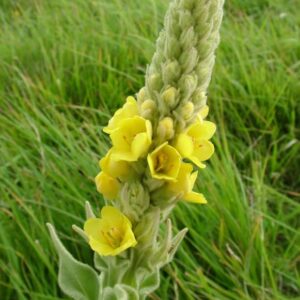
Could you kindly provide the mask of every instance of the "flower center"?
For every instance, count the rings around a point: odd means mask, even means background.
[[[168,164],[168,156],[167,154],[162,152],[163,153],[159,153],[156,158],[155,169],[156,172],[158,172],[162,171],[166,169]]]
[[[122,240],[122,234],[119,229],[115,227],[111,227],[109,230],[105,231],[101,231],[102,235],[103,235],[106,241],[112,248],[116,248],[120,247]]]

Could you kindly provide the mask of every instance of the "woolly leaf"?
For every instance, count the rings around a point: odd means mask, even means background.
[[[97,300],[99,292],[99,283],[97,273],[89,266],[76,260],[66,249],[58,237],[53,226],[48,223],[47,225],[53,242],[57,252],[59,256],[59,266],[58,281],[59,285],[63,292],[72,298],[76,300]]]
[[[121,284],[118,284],[113,287],[106,287],[103,292],[103,295],[100,296],[99,300],[138,300],[140,299],[138,294],[137,291],[133,288],[129,286]]]
[[[154,291],[159,287],[160,283],[160,278],[159,269],[157,268],[154,272],[147,276],[145,278],[142,283],[140,287],[140,293],[143,295],[147,295]]]

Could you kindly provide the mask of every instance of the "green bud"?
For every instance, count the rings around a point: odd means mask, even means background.
[[[161,77],[160,75],[156,73],[157,74],[150,75],[150,76],[147,83],[149,87],[152,91],[156,91],[160,92],[160,91],[162,87],[162,82]]]
[[[198,61],[198,54],[197,50],[193,47],[188,51],[186,51],[186,55],[185,60],[182,61],[182,68],[185,73],[189,73],[193,71],[193,70],[196,66]]]
[[[187,27],[187,29],[181,33],[180,40],[181,45],[182,43],[183,48],[187,50],[191,48],[195,42],[195,33],[193,27]],[[196,48],[195,50],[197,51]]]
[[[166,63],[162,69],[162,74],[163,80],[165,84],[171,84],[179,78],[181,72],[181,68],[179,64],[175,59],[174,61],[173,61]]]
[[[138,181],[133,181],[131,182],[126,182],[123,186],[121,192],[121,197],[120,202],[116,203],[120,208],[120,209],[133,223],[138,222],[143,213],[148,209],[150,201],[149,194],[142,184]]]
[[[145,247],[154,244],[157,238],[160,222],[160,209],[158,208],[151,208],[150,211],[145,214],[141,220],[137,225],[134,231],[134,233],[138,241],[138,247]]]
[[[157,129],[157,135],[159,140],[164,141],[171,139],[174,135],[174,128],[173,119],[169,117],[165,117],[160,121],[159,122]]]
[[[197,86],[197,76],[195,75],[184,75],[180,80],[180,81],[179,85],[182,91],[182,95],[184,99],[188,99],[192,95],[195,90]]]
[[[170,87],[162,93],[162,98],[165,103],[168,107],[172,109],[176,104],[176,101],[177,91],[174,87]]]
[[[166,57],[174,57],[178,56],[180,52],[180,48],[178,42],[178,40],[172,37],[168,37],[166,38],[165,49],[165,53]]]
[[[146,99],[142,104],[140,110],[141,116],[147,119],[150,119],[156,109],[156,104],[153,100],[149,99]]]
[[[193,116],[194,110],[194,104],[190,101],[186,102],[181,108],[180,111],[182,116],[184,120],[188,120]]]
[[[198,89],[193,93],[192,97],[192,101],[194,104],[196,108],[195,110],[197,111],[206,104],[207,97],[205,93],[202,89]]]
[[[138,103],[143,103],[144,100],[145,102],[146,94],[146,88],[144,87],[142,88],[141,88],[137,94],[137,97]]]
[[[183,10],[185,11],[181,11],[181,13],[179,15],[179,23],[181,28],[188,28],[192,26],[193,24],[193,18],[191,12],[188,10]]]

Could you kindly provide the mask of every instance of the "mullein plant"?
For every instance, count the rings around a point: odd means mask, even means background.
[[[215,124],[206,120],[209,108],[206,104],[206,93],[210,80],[215,58],[214,53],[219,41],[219,30],[222,18],[223,0],[173,0],[170,5],[165,18],[164,25],[156,44],[156,50],[146,73],[145,86],[137,93],[136,97],[128,97],[123,107],[116,111],[103,131],[110,136],[112,147],[99,163],[101,171],[95,179],[97,189],[106,200],[107,205],[102,208],[100,213],[94,214],[89,203],[86,203],[86,221],[82,229],[74,224],[73,229],[83,237],[94,252],[94,268],[74,259],[60,241],[52,224],[48,225],[53,242],[59,256],[59,270],[58,279],[61,289],[73,299],[129,300],[144,299],[159,286],[160,280],[159,270],[172,260],[187,231],[185,228],[173,236],[171,220],[167,218],[177,202],[184,201],[203,205],[207,202],[203,194],[192,191],[198,175],[197,169],[205,169],[205,162],[213,155],[214,147],[210,140],[215,132],[216,128]]]

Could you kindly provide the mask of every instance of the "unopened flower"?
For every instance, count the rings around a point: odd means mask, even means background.
[[[156,105],[154,101],[150,99],[146,99],[141,105],[141,110],[140,108],[141,114],[141,116],[147,119],[147,118],[151,118],[156,108]]]
[[[115,130],[119,128],[120,122],[127,118],[130,118],[134,116],[138,115],[138,108],[136,100],[131,96],[127,97],[126,102],[123,106],[123,107],[117,110],[114,115],[110,120],[108,124],[108,126],[104,127],[103,130],[106,133],[110,134]]]
[[[102,171],[114,178],[126,179],[132,172],[129,163],[126,161],[116,161],[111,158],[111,150],[109,150],[105,157],[100,160],[99,164]]]
[[[152,141],[152,127],[150,121],[138,116],[137,116],[124,120],[119,124],[119,128],[112,132],[110,137],[112,141],[113,146],[111,150],[111,159],[119,161],[119,160],[128,161],[136,161],[147,153],[149,147]]]
[[[167,89],[162,93],[162,100],[171,108],[173,108],[176,103],[177,90],[173,87],[171,87]]]
[[[204,105],[200,110],[198,114],[198,118],[201,123],[207,116],[209,112],[209,107],[206,105]]]
[[[157,130],[157,134],[160,139],[165,141],[171,139],[174,135],[174,124],[173,119],[169,117],[165,117],[160,121],[159,122]]]
[[[152,177],[158,179],[162,179],[174,181],[176,180],[179,170],[181,162],[181,157],[177,150],[166,142],[165,143],[156,148],[153,152],[149,154],[147,159]]]
[[[215,133],[216,127],[214,123],[207,121],[200,122],[200,121],[193,124],[187,129],[185,133],[179,134],[175,142],[175,147],[180,153],[184,158],[188,158],[193,162],[200,168],[204,168],[206,166],[202,162],[207,160],[211,157],[214,152],[214,146],[209,140],[213,135]]]
[[[105,198],[109,200],[113,200],[117,197],[120,190],[121,186],[120,182],[115,178],[111,176],[104,172],[100,172],[96,177],[95,179],[96,185],[98,192],[102,193],[104,197]]]
[[[89,239],[89,243],[92,249],[99,254],[103,256],[114,256],[118,254],[131,247],[134,247],[137,243],[134,234],[132,230],[132,225],[129,219],[117,209],[111,206],[104,206],[101,211],[101,218],[91,218],[86,221],[84,225],[84,230]]]
[[[194,185],[197,178],[197,171],[195,172],[191,172],[193,171],[193,167],[191,164],[187,163],[182,163],[177,177],[177,181],[175,182],[169,182],[166,187],[168,191],[175,195],[179,195],[182,194],[182,199],[186,201],[191,202],[202,204],[207,203],[207,202],[203,194],[193,192]]]
[[[187,102],[182,106],[181,111],[182,117],[186,120],[190,119],[192,116],[194,112],[194,104],[190,101]]]

